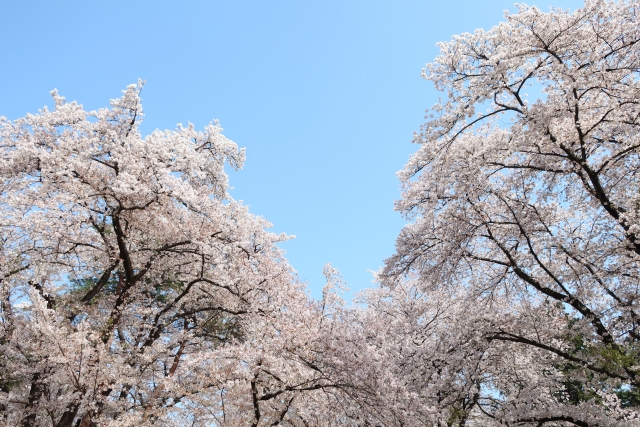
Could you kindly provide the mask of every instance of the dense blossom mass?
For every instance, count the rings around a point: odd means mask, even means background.
[[[390,413],[388,425],[622,426],[640,424],[637,408],[640,403],[640,176],[640,3],[636,1],[587,1],[584,7],[572,13],[557,9],[547,13],[525,5],[492,30],[460,35],[440,45],[441,53],[423,72],[447,96],[431,109],[428,121],[414,139],[421,146],[399,174],[404,190],[397,208],[414,222],[404,228],[397,241],[397,250],[380,273],[381,288],[367,296],[372,317],[385,326],[375,336],[381,352],[395,359],[393,375],[405,395],[402,418]]]
[[[53,90],[56,109],[1,123],[0,276],[1,281],[0,364],[0,425],[35,426],[246,425],[275,425],[286,419],[290,423],[318,425],[328,423],[325,412],[334,402],[328,388],[327,367],[316,360],[324,347],[315,349],[321,329],[331,328],[330,309],[309,300],[275,243],[288,238],[265,231],[269,224],[229,197],[224,166],[241,167],[245,153],[223,136],[216,122],[197,132],[192,125],[141,137],[138,129],[141,119],[140,84],[128,87],[122,98],[111,101],[111,108],[87,112],[77,103],[68,103]],[[300,391],[305,390],[306,407],[300,401]]]
[[[524,6],[492,30],[459,35],[440,45],[441,53],[423,72],[446,97],[430,110],[428,120],[414,139],[420,147],[399,174],[404,192],[396,207],[412,222],[401,231],[394,254],[376,276],[380,286],[360,293],[357,304],[348,307],[339,297],[343,280],[328,264],[322,300],[311,300],[276,244],[289,237],[267,232],[269,224],[229,197],[225,165],[241,168],[245,153],[223,136],[217,122],[198,132],[191,126],[140,136],[142,82],[128,87],[108,108],[90,112],[52,92],[56,107],[14,121],[0,120],[0,424],[19,427],[164,426],[266,426],[589,427],[640,426],[640,1],[589,0],[575,12]]]

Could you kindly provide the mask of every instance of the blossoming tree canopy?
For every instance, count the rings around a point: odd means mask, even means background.
[[[640,288],[640,30],[638,1],[589,0],[575,12],[553,9],[547,13],[525,5],[492,30],[463,34],[441,45],[441,54],[423,72],[445,94],[414,139],[420,146],[400,174],[404,194],[396,207],[411,220],[397,239],[396,252],[377,275],[381,286],[361,294],[366,305],[348,307],[338,298],[341,276],[328,265],[322,302],[311,302],[275,243],[288,237],[267,232],[269,224],[229,197],[225,166],[241,168],[245,153],[223,136],[217,122],[200,131],[191,126],[140,136],[142,82],[128,87],[108,108],[88,112],[53,92],[56,107],[14,121],[0,120],[0,425],[69,427],[163,425],[224,426],[635,426],[640,425]]]
[[[292,360],[277,359],[283,348],[296,349],[289,341],[295,329],[298,335],[314,309],[275,243],[288,237],[264,231],[271,225],[229,197],[224,165],[241,168],[245,153],[223,135],[217,122],[198,132],[192,125],[171,131],[156,131],[144,138],[138,133],[142,113],[139,84],[130,86],[108,108],[87,112],[77,102],[68,103],[54,90],[55,109],[11,121],[1,118],[0,270],[2,310],[0,314],[0,418],[3,425],[37,426],[144,425],[158,419],[177,424],[261,425],[283,419],[297,403],[292,396],[297,389],[318,389],[315,377]]]
[[[399,353],[408,392],[420,396],[424,417],[455,425],[474,422],[480,425],[626,425],[637,421],[640,357],[640,321],[638,317],[640,265],[640,40],[639,3],[635,1],[586,1],[584,7],[573,12],[555,9],[545,14],[534,7],[519,5],[519,11],[491,30],[462,34],[440,45],[441,53],[422,73],[446,96],[431,109],[429,119],[414,140],[421,146],[399,174],[404,190],[396,208],[414,221],[399,234],[396,254],[387,260],[380,277],[384,293],[368,300],[399,327],[388,333],[406,337]]]

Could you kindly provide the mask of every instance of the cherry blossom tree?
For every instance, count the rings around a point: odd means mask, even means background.
[[[142,114],[139,83],[128,87],[108,108],[87,112],[76,102],[68,103],[53,90],[55,108],[13,121],[0,119],[0,195],[0,424],[10,426],[108,426],[175,425],[211,426],[340,425],[348,417],[338,404],[340,390],[349,386],[328,379],[334,363],[322,355],[332,348],[323,337],[336,327],[326,308],[310,300],[276,244],[289,237],[264,231],[271,225],[228,196],[224,165],[241,168],[245,152],[223,136],[216,122],[199,132],[191,125],[142,137],[139,130]]]
[[[381,395],[395,396],[394,413],[387,413],[387,425],[639,426],[640,384],[640,322],[639,314],[640,242],[640,2],[587,0],[583,8],[571,12],[555,8],[547,13],[525,5],[492,30],[463,34],[440,44],[441,54],[422,72],[445,96],[432,110],[414,141],[421,146],[399,174],[404,193],[396,208],[413,222],[404,228],[397,241],[397,250],[378,275],[382,287],[363,296],[369,307],[361,324],[370,325],[369,342],[382,355],[395,361],[387,364],[397,382]]]
[[[423,73],[447,96],[430,110],[428,121],[414,139],[421,146],[400,173],[404,193],[396,208],[413,221],[399,234],[396,252],[377,275],[381,287],[360,294],[365,306],[348,306],[338,297],[342,278],[329,265],[325,269],[327,281],[322,300],[312,302],[276,244],[289,237],[266,232],[270,224],[230,197],[224,166],[241,168],[245,153],[223,136],[217,122],[198,132],[192,125],[141,137],[141,82],[130,86],[107,108],[89,112],[52,92],[56,107],[13,121],[0,118],[0,421],[1,425],[66,427],[170,425],[215,426],[640,426],[640,329],[638,288],[640,253],[640,30],[638,1],[587,0],[584,7],[573,12],[554,9],[547,13],[524,5],[494,29],[454,37]]]

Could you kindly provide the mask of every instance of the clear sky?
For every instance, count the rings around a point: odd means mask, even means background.
[[[296,234],[297,238],[282,245],[290,262],[308,284],[314,297],[318,297],[323,284],[322,266],[329,261],[340,270],[353,291],[372,285],[369,270],[377,270],[394,249],[394,241],[404,222],[392,205],[401,196],[395,175],[416,148],[411,143],[412,135],[424,121],[424,111],[440,96],[420,75],[422,67],[439,53],[434,43],[448,39],[455,34],[491,27],[502,20],[504,9],[515,10],[512,1],[495,0],[403,1],[301,1],[42,1],[4,1],[0,18],[0,38],[3,50],[0,65],[0,114],[12,120],[53,103],[48,92],[56,87],[67,100],[76,100],[90,110],[108,105],[109,99],[119,97],[123,88],[141,78],[148,80],[142,94],[145,113],[143,134],[192,122],[198,129],[218,118],[226,136],[248,150],[244,170],[231,174],[232,196],[250,205],[251,211],[272,221],[275,231]],[[575,0],[539,0],[528,2],[548,11],[549,5],[575,9],[583,3]]]

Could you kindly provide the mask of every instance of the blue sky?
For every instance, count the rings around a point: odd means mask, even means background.
[[[504,9],[515,10],[512,1],[326,1],[318,2],[304,1],[196,1],[174,2],[152,1],[16,1],[4,3],[0,23],[3,57],[0,70],[0,115],[14,119],[53,103],[48,92],[56,87],[67,100],[76,100],[88,109],[107,106],[109,99],[119,97],[122,89],[141,78],[148,80],[143,92],[145,117],[142,129],[145,134],[155,129],[173,129],[177,123],[193,122],[198,129],[218,118],[226,136],[248,150],[244,170],[231,174],[232,196],[250,205],[252,211],[274,223],[274,231],[295,234],[297,238],[282,245],[290,262],[308,284],[313,296],[318,297],[323,284],[322,266],[329,261],[340,270],[353,291],[372,285],[369,270],[377,270],[394,249],[394,240],[405,221],[392,208],[400,193],[396,173],[416,148],[411,143],[412,135],[424,121],[424,111],[440,97],[430,83],[420,78],[421,68],[439,53],[434,43],[449,39],[452,35],[493,26],[503,19]],[[553,6],[575,9],[583,3],[575,0],[555,0]],[[550,0],[530,2],[547,11]]]

